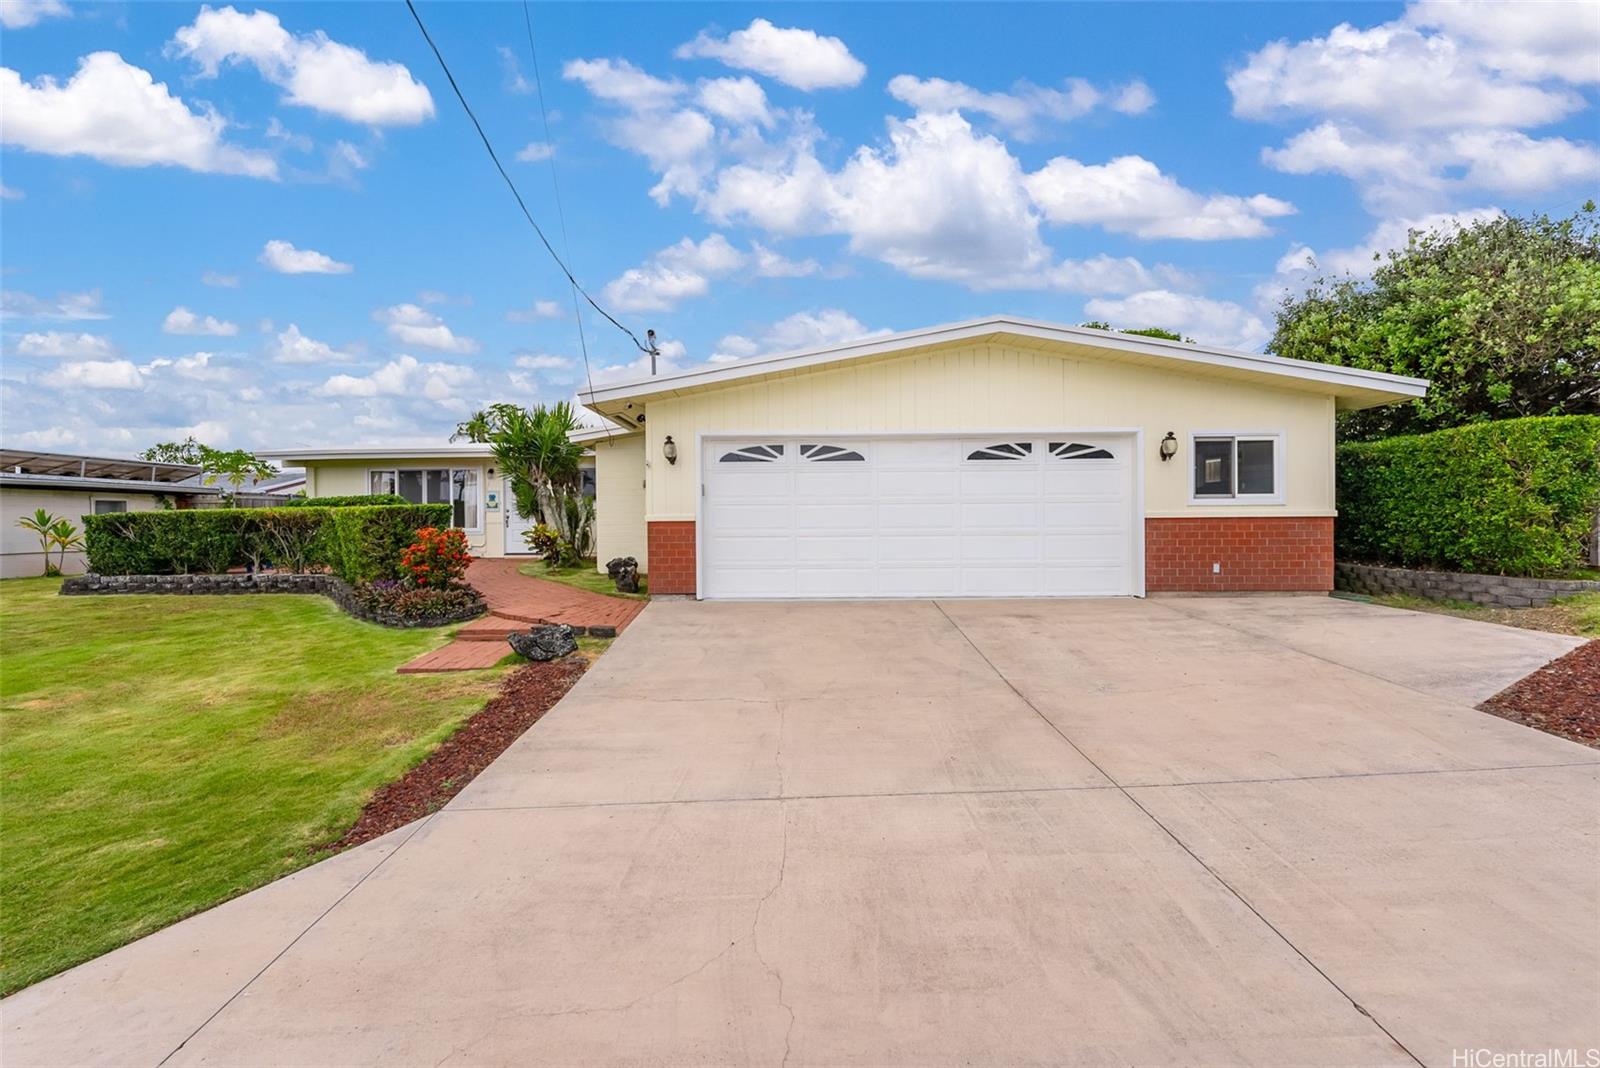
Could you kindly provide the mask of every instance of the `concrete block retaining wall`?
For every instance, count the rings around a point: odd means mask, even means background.
[[[60,590],[61,595],[124,594],[157,594],[202,595],[276,593],[323,594],[350,616],[386,626],[404,628],[444,626],[467,621],[483,614],[488,608],[480,598],[475,607],[448,618],[424,621],[406,619],[386,611],[371,611],[359,603],[351,586],[335,575],[280,573],[247,574],[117,575],[100,575],[91,573],[65,579]]]
[[[1453,600],[1509,608],[1543,606],[1556,598],[1579,593],[1600,591],[1600,581],[1530,578],[1416,570],[1341,562],[1335,565],[1335,589],[1371,595],[1406,594],[1440,601]]]

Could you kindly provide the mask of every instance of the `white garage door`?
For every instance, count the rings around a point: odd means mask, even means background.
[[[811,598],[967,596],[1097,596],[1134,594],[1133,437],[1065,433],[971,438],[946,437],[845,439],[821,436],[706,440],[702,449],[704,497],[701,510],[702,596],[713,598]]]

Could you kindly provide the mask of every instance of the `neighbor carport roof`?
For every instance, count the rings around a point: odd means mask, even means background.
[[[1424,396],[1428,380],[1349,367],[1230,350],[1090,328],[1070,326],[1009,316],[995,316],[829,346],[710,366],[582,391],[579,400],[600,414],[620,417],[631,402],[675,395],[761,377],[789,375],[835,363],[903,355],[944,346],[1000,341],[1080,355],[1244,379],[1275,379],[1281,385],[1331,394],[1341,409],[1362,408]]]
[[[65,476],[100,479],[121,479],[162,483],[179,483],[196,478],[202,473],[202,467],[186,464],[155,462],[136,459],[99,457],[0,447],[0,470],[14,474]]]

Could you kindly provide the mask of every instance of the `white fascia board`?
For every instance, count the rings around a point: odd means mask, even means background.
[[[448,458],[473,459],[492,458],[493,451],[488,444],[448,444],[442,445],[381,446],[355,447],[303,448],[263,451],[257,454],[268,459],[297,464],[322,460],[367,459]]]
[[[1217,348],[1006,316],[1001,316],[933,327],[824,348],[755,358],[735,364],[702,368],[579,392],[580,401],[590,407],[752,377],[895,352],[900,350],[968,340],[1004,333],[1041,340],[1086,345],[1190,364],[1266,374],[1330,385],[1334,394],[1343,389],[1383,392],[1397,399],[1425,396],[1428,380],[1354,368]]]

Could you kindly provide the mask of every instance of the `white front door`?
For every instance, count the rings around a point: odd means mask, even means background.
[[[511,479],[506,477],[503,482],[502,502],[505,519],[505,555],[532,555],[532,551],[527,544],[524,533],[533,529],[537,524],[533,518],[524,518],[518,514]]]
[[[990,437],[850,438],[822,436],[707,440],[702,450],[704,500],[701,514],[702,596],[710,598],[791,598],[989,596],[1099,596],[1136,594],[1133,435],[1015,433]]]

